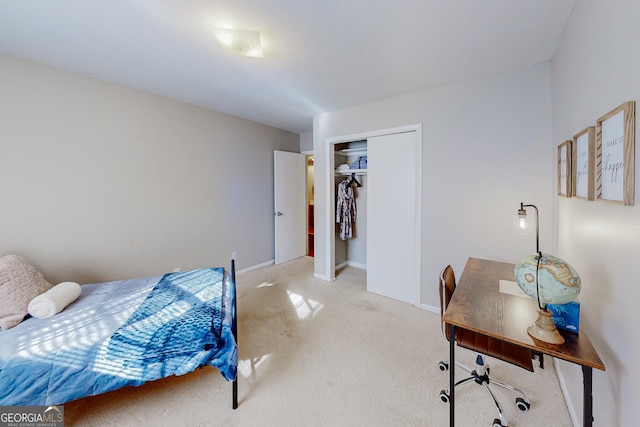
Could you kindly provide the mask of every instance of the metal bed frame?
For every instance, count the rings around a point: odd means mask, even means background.
[[[231,279],[233,284],[232,307],[232,333],[234,337],[236,344],[236,349],[238,348],[237,325],[237,296],[235,266],[235,258],[232,258],[231,263]],[[238,374],[236,368],[236,376],[232,384],[232,406],[234,410],[238,408]]]

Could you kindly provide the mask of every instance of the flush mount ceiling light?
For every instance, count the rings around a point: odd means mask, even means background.
[[[236,55],[260,58],[263,58],[263,52],[261,44],[259,31],[243,30],[219,28],[214,28],[215,34],[224,52]]]

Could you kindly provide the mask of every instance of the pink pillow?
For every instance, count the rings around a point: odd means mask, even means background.
[[[14,327],[24,320],[28,313],[28,304],[32,299],[53,287],[51,283],[47,282],[37,268],[25,258],[17,255],[7,255],[0,258],[0,329],[5,330]]]

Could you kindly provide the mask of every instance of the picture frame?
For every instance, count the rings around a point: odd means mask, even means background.
[[[590,126],[574,135],[572,146],[572,196],[592,201],[595,199],[595,137],[596,131],[595,126]]]
[[[571,171],[572,161],[572,157],[571,150],[572,140],[568,140],[561,143],[558,147],[557,169],[558,179],[558,196],[570,198],[572,194],[572,185],[571,181],[572,175]]]
[[[596,170],[595,198],[599,201],[609,201],[629,206],[633,206],[635,202],[635,101],[627,101],[596,120],[596,158],[595,162]]]

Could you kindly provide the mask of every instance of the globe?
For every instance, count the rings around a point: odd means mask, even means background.
[[[564,304],[573,300],[579,295],[581,287],[581,280],[575,269],[565,261],[557,257],[547,254],[542,254],[538,263],[539,253],[534,253],[522,259],[516,264],[514,272],[516,281],[519,286],[526,294],[535,299],[539,299],[541,304]]]

